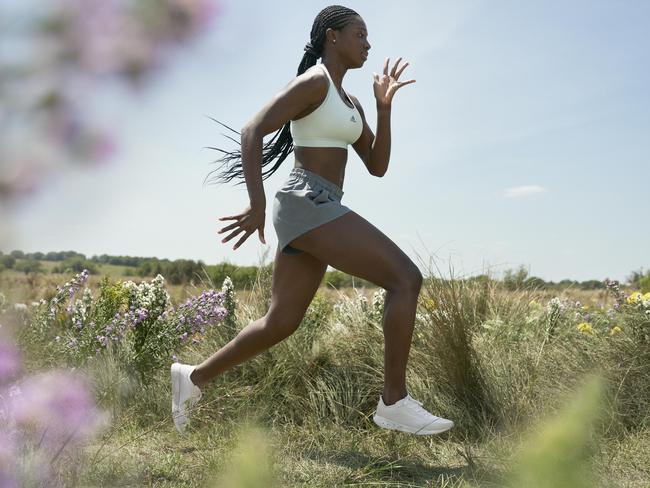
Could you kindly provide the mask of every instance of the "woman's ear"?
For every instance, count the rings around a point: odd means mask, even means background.
[[[327,28],[325,32],[325,35],[326,43],[336,43],[336,35],[335,31],[331,28]]]

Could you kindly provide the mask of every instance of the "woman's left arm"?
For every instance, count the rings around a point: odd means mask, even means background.
[[[416,80],[398,81],[399,77],[409,63],[404,64],[401,68],[397,69],[402,58],[400,57],[390,72],[388,71],[389,57],[384,64],[383,76],[373,73],[374,81],[373,85],[377,109],[377,128],[375,136],[368,125],[362,107],[356,98],[352,97],[353,101],[357,107],[363,119],[363,131],[358,140],[354,143],[353,147],[366,166],[371,175],[381,177],[386,173],[390,157],[391,138],[390,127],[390,121],[392,100],[396,91],[403,86],[414,82]]]

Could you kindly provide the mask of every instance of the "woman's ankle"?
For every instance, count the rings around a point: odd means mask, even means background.
[[[406,397],[407,393],[406,389],[400,390],[388,390],[384,389],[382,393],[382,399],[385,405],[391,405],[402,399]]]
[[[204,386],[205,383],[199,372],[196,367],[192,372],[191,372],[189,377],[191,382],[196,386],[200,388]]]

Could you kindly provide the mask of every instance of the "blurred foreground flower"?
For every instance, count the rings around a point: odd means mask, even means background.
[[[218,0],[158,0],[138,1],[116,0],[60,0],[55,2],[39,2],[37,9],[29,2],[3,2],[0,6],[0,45],[5,47],[0,62],[0,144],[3,153],[0,174],[0,203],[29,195],[56,169],[74,161],[86,164],[106,160],[117,150],[118,143],[111,129],[104,124],[94,123],[89,115],[93,107],[87,101],[101,96],[100,83],[117,80],[125,82],[129,88],[141,91],[165,65],[176,48],[182,47],[210,27],[217,14]]]
[[[517,488],[594,488],[592,459],[596,450],[596,425],[602,410],[602,404],[605,389],[603,379],[591,376],[567,406],[555,417],[538,426],[530,435],[523,447],[514,460],[514,467],[508,485]]]
[[[35,485],[33,486],[56,486],[60,484],[62,469],[70,470],[76,450],[106,426],[108,417],[96,408],[90,384],[80,374],[62,370],[53,370],[22,378],[11,384],[1,382],[6,377],[0,377],[0,487]],[[0,360],[5,366],[9,364],[14,372],[18,369],[16,347],[3,335],[0,339]]]
[[[5,338],[3,338],[4,334],[0,334],[0,385],[9,380],[19,371],[20,365],[19,354],[16,348]]]
[[[638,291],[630,294],[627,298],[627,303],[630,304],[635,304],[635,303],[643,301],[643,295],[639,292]]]

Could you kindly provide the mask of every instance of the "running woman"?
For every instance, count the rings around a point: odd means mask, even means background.
[[[373,419],[379,427],[421,435],[442,433],[453,427],[452,421],[433,415],[408,393],[406,385],[406,367],[411,344],[417,303],[423,277],[417,266],[393,241],[365,219],[340,202],[349,145],[353,147],[371,175],[382,178],[388,169],[391,141],[390,117],[395,92],[416,80],[401,81],[400,77],[409,63],[401,65],[402,57],[390,68],[389,57],[385,60],[382,74],[374,74],[373,87],[377,112],[376,135],[368,126],[364,111],[356,98],[343,89],[342,82],[347,70],[361,68],[367,59],[370,48],[366,24],[360,15],[346,7],[335,5],[323,9],[316,17],[296,76],[259,111],[241,130],[241,151],[228,152],[220,159],[228,168],[218,176],[224,182],[240,177],[246,184],[251,204],[240,214],[221,217],[220,221],[234,221],[219,230],[224,243],[240,236],[232,249],[236,249],[256,230],[263,244],[267,203],[262,180],[272,175],[293,150],[296,160],[288,178],[273,198],[273,223],[279,242],[274,261],[271,305],[266,315],[250,323],[233,339],[199,365],[173,364],[171,368],[173,419],[180,433],[189,425],[188,411],[201,397],[201,389],[222,372],[264,351],[290,336],[298,327],[329,265],[348,274],[363,278],[387,290],[382,323],[385,341],[384,384]],[[262,139],[272,132],[275,136],[265,144]]]

